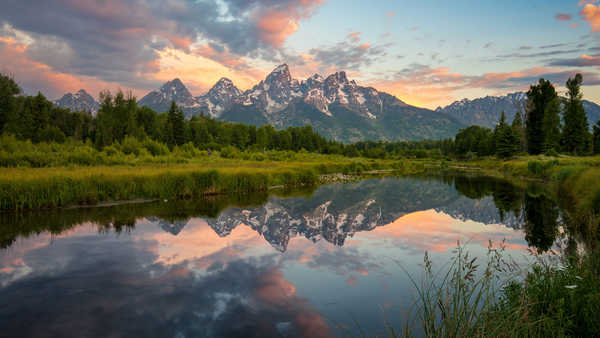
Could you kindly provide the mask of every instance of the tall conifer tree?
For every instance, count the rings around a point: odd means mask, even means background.
[[[582,95],[580,88],[583,79],[581,74],[576,74],[574,78],[569,78],[565,84],[568,90],[566,99],[564,103],[563,116],[564,123],[563,136],[563,142],[564,150],[570,153],[581,155],[587,152],[587,147],[589,131],[589,126],[586,114],[583,106]]]
[[[550,81],[544,79],[540,79],[538,84],[532,85],[527,93],[528,101],[526,127],[526,139],[527,151],[531,154],[539,154],[553,147],[553,142],[556,142],[550,137],[556,137],[557,131],[560,132],[560,119],[555,116],[560,110],[560,102],[558,102],[558,96],[554,87]],[[552,115],[545,118],[546,112]]]

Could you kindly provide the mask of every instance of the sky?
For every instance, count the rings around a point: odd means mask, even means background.
[[[12,75],[26,93],[34,94],[40,91],[52,100],[83,88],[96,97],[101,90],[130,90],[139,98],[172,78],[180,78],[195,96],[203,94],[222,77],[230,78],[241,90],[250,89],[279,64],[288,63],[293,77],[302,80],[316,73],[324,76],[337,71],[345,71],[361,85],[387,92],[410,104],[430,108],[447,105],[459,99],[505,94],[526,89],[542,77],[555,83],[560,94],[565,92],[564,82],[578,72],[584,75],[584,98],[600,104],[600,0],[456,1],[428,1],[373,0],[367,1],[324,0],[3,0],[0,6],[0,72]]]

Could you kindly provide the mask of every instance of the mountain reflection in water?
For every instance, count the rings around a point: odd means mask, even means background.
[[[457,240],[466,243],[475,256],[484,256],[490,239],[497,243],[506,238],[509,253],[521,259],[529,245],[543,252],[555,242],[560,210],[553,201],[534,187],[520,189],[500,180],[479,177],[441,176],[371,179],[354,183],[322,186],[313,191],[287,192],[279,196],[259,194],[202,200],[123,205],[113,207],[7,214],[0,214],[0,292],[0,326],[5,334],[15,337],[114,336],[187,337],[317,337],[346,336],[356,328],[356,323],[371,336],[385,331],[384,319],[399,328],[402,324],[402,313],[412,304],[412,289],[398,262],[412,274],[419,277],[423,253],[428,250],[440,265],[447,260]]]

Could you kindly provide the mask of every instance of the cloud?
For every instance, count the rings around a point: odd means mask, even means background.
[[[275,256],[268,255],[245,259],[232,258],[225,264],[212,266],[208,273],[198,274],[186,262],[170,265],[157,262],[155,254],[157,242],[132,236],[115,240],[114,236],[94,236],[87,235],[55,239],[52,244],[30,250],[23,258],[22,264],[30,268],[30,273],[2,288],[2,297],[7,303],[20,305],[3,308],[0,323],[5,333],[12,336],[42,336],[47,335],[68,336],[75,332],[83,336],[100,336],[123,337],[127,336],[246,337],[250,334],[259,337],[287,336],[298,337],[328,337],[332,335],[326,320],[312,307],[308,300],[298,295],[294,284],[286,279]],[[40,316],[34,325],[23,325],[23,321],[9,319],[22,318],[32,311]],[[47,298],[47,290],[53,290],[52,301]],[[32,295],[23,299],[22,294]],[[287,323],[284,327],[276,324]]]
[[[28,37],[26,55],[31,60],[46,65],[54,71],[77,76],[93,77],[106,82],[115,82],[130,87],[150,89],[158,85],[153,77],[157,71],[161,52],[169,48],[190,54],[198,44],[202,46],[209,45],[215,53],[213,57],[218,61],[221,54],[241,57],[248,56],[273,60],[280,56],[280,51],[286,39],[298,29],[300,22],[312,16],[322,3],[322,0],[210,0],[202,1],[180,0],[102,0],[48,0],[31,5],[28,1],[8,0],[0,12],[0,23]],[[9,36],[3,28],[3,37]]]
[[[553,66],[576,67],[595,67],[600,66],[600,54],[590,55],[584,54],[577,58],[552,60],[549,65]]]
[[[385,13],[386,17],[391,18],[393,18],[395,14],[393,11],[388,11],[386,12]]]
[[[0,38],[0,72],[5,73],[14,73],[16,81],[26,94],[36,94],[39,90],[50,99],[54,99],[58,98],[67,92],[73,92],[83,88],[95,96],[102,90],[106,89],[115,90],[119,88],[126,90],[120,83],[104,81],[93,77],[81,76],[75,76],[66,72],[58,71],[43,63],[31,59],[27,54],[28,46],[5,38]],[[138,95],[142,93],[133,89],[134,94]]]
[[[349,34],[348,33],[347,37],[351,42],[356,43],[360,41],[360,32],[353,32]]]
[[[315,62],[328,66],[332,66],[338,69],[347,70],[357,70],[362,67],[371,65],[381,57],[386,55],[385,48],[391,46],[391,44],[378,45],[374,46],[367,42],[360,44],[356,44],[359,42],[358,35],[349,38],[351,42],[345,41],[332,45],[309,49],[309,54]]]
[[[468,75],[452,72],[446,67],[433,68],[422,64],[411,64],[407,68],[395,73],[387,79],[375,79],[368,82],[372,86],[390,93],[411,104],[432,108],[456,100],[456,93],[464,91],[485,90],[488,94],[491,90],[503,93],[509,90],[523,90],[533,83],[537,82],[541,78],[545,78],[555,83],[564,84],[568,78],[579,72],[583,74],[586,85],[600,85],[600,76],[594,72],[583,72],[579,70],[567,71],[549,67],[537,67],[511,72],[492,72],[479,75]]]
[[[487,43],[482,47],[486,49],[492,47],[494,45],[493,42],[489,42]]]
[[[555,19],[559,21],[570,21],[572,18],[573,17],[569,14],[563,13],[558,13],[555,15]]]
[[[568,43],[556,43],[558,44],[544,45],[539,47],[539,48],[544,49],[548,49],[552,48],[563,47],[568,45]]]
[[[542,57],[558,55],[563,54],[577,53],[579,50],[575,49],[571,50],[560,50],[544,52],[534,53],[525,54],[521,53],[515,53],[500,55],[496,56],[499,58],[525,58]]]
[[[590,25],[592,29],[592,33],[600,30],[600,6],[597,6],[590,3],[587,3],[580,12],[580,14]],[[580,6],[582,3],[580,1]]]

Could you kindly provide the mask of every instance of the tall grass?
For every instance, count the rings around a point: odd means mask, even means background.
[[[428,337],[570,337],[600,337],[600,254],[598,250],[578,254],[560,255],[560,265],[536,256],[536,262],[523,274],[517,263],[506,258],[504,244],[494,249],[490,243],[486,262],[479,262],[477,258],[472,258],[462,245],[458,244],[450,263],[435,272],[427,252],[424,257],[424,272],[420,279],[407,273],[417,295],[413,309],[404,320],[404,324],[400,331],[389,326],[390,337],[416,336],[415,327],[420,326],[421,333]]]
[[[479,262],[478,258],[470,256],[468,251],[459,243],[453,253],[453,258],[442,270],[434,271],[433,264],[426,251],[424,258],[424,272],[420,279],[411,275],[405,270],[416,292],[417,296],[415,307],[405,320],[406,324],[400,334],[393,333],[392,336],[414,336],[414,327],[419,322],[423,333],[428,337],[466,337],[487,335],[496,336],[503,332],[503,325],[496,325],[490,326],[487,320],[487,315],[495,306],[500,292],[507,281],[501,277],[501,272],[514,271],[517,267],[513,262],[507,261],[503,258],[504,246],[494,248],[490,242],[486,262]],[[511,321],[515,318],[506,318],[505,321]]]

